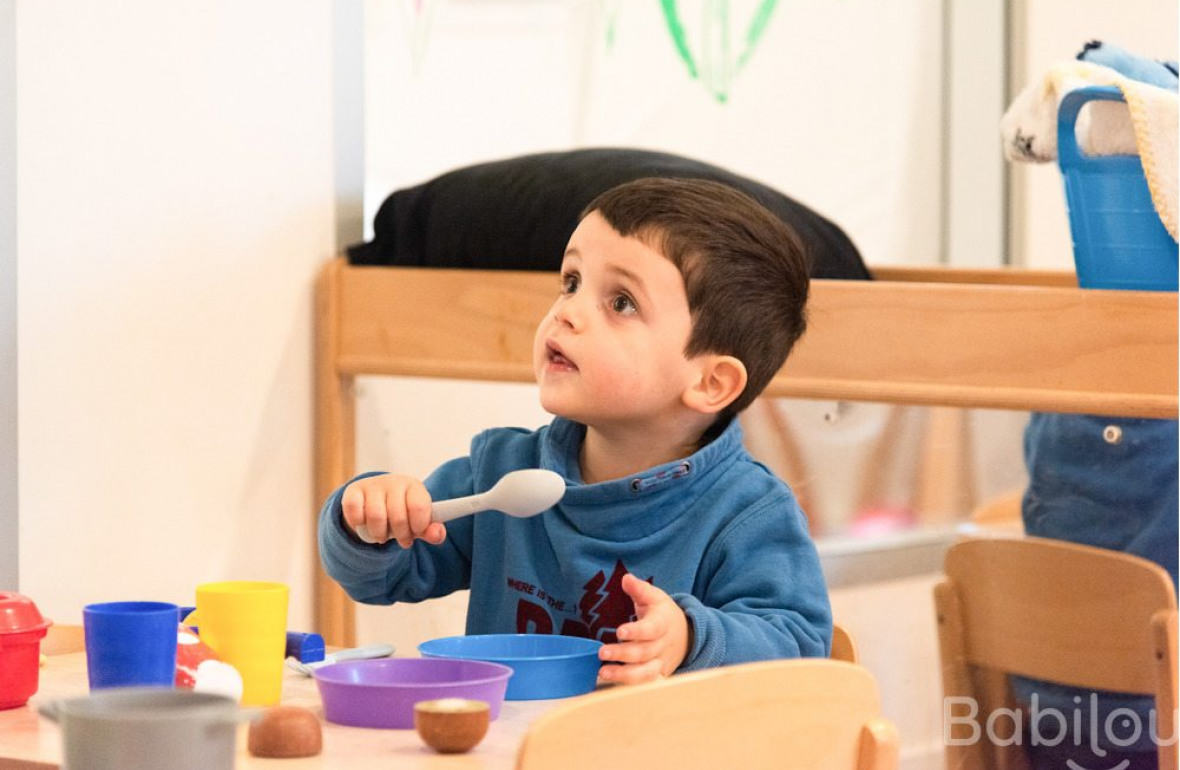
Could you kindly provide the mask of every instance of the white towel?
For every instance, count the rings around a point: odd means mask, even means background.
[[[1092,155],[1136,154],[1140,156],[1154,205],[1165,227],[1173,239],[1177,239],[1178,167],[1178,123],[1180,119],[1180,103],[1175,92],[1125,77],[1113,69],[1088,62],[1071,60],[1051,67],[1041,81],[1025,88],[1011,104],[1000,122],[1006,157],[1010,160],[1049,162],[1057,158],[1057,113],[1062,97],[1071,90],[1090,85],[1111,85],[1119,87],[1127,106],[1114,102],[1092,102],[1078,115],[1077,130],[1081,150]]]

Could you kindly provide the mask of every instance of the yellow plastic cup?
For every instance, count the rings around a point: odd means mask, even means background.
[[[241,581],[226,581],[198,585],[196,589],[196,611],[187,617],[186,624],[198,626],[200,639],[214,651],[220,659],[236,668],[243,678],[242,705],[265,706],[275,705],[280,701],[284,666],[289,589],[287,585],[275,582]]]

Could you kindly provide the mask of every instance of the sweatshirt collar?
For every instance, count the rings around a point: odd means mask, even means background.
[[[647,469],[620,479],[591,484],[582,483],[578,460],[586,429],[584,425],[559,417],[547,427],[541,447],[541,467],[559,473],[567,482],[567,490],[557,509],[585,534],[607,540],[627,540],[655,532],[680,515],[690,501],[681,498],[695,498],[718,470],[742,451],[742,434],[738,420],[734,419],[717,438],[687,457]]]

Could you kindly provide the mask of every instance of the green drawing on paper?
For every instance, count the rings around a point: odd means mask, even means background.
[[[763,0],[756,11],[746,34],[746,46],[737,63],[737,69],[741,69],[749,59],[768,25],[778,0]]]
[[[617,38],[618,12],[618,7],[616,3],[610,0],[604,0],[601,3],[602,12],[605,16],[606,44],[606,49],[609,51],[613,49]]]
[[[687,68],[690,77],[701,81],[718,102],[726,103],[733,80],[749,61],[769,24],[779,0],[761,0],[745,30],[740,53],[733,59],[730,37],[732,17],[729,0],[704,0],[700,39],[700,57],[694,56],[681,16],[679,0],[660,0],[668,30],[677,53]]]
[[[698,77],[697,69],[689,48],[684,28],[679,18],[678,6],[678,0],[661,0],[661,4],[667,25],[677,52],[685,63],[692,78]]]

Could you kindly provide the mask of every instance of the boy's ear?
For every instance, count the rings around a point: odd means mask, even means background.
[[[714,414],[721,411],[735,400],[744,391],[748,377],[744,364],[734,356],[706,354],[699,358],[700,364],[699,377],[682,395],[682,402],[692,410],[706,414]]]

